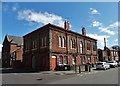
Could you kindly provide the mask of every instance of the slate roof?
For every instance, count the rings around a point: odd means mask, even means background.
[[[14,43],[18,45],[23,45],[23,38],[22,37],[14,36],[7,35],[7,38],[9,42]]]
[[[92,38],[88,36],[83,36],[83,35],[76,32],[70,30],[66,30],[65,28],[57,26],[53,24],[47,23],[49,24],[44,25],[44,26],[33,31],[23,36],[24,37],[37,31],[41,29],[44,29],[44,27],[56,27],[54,29],[62,30],[65,31],[75,34],[82,36],[86,38],[87,38],[97,41],[97,39]]]

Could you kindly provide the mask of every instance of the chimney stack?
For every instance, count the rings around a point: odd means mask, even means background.
[[[104,37],[104,50],[106,50],[106,39]]]
[[[82,29],[82,35],[85,36],[86,36],[86,31],[84,27]]]
[[[71,29],[70,28],[69,22],[67,21],[65,21],[64,24],[64,28],[67,30]]]

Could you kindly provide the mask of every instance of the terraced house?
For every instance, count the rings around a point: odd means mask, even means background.
[[[75,65],[80,65],[85,64],[89,62],[94,64],[98,59],[97,58],[97,40],[86,36],[86,31],[84,27],[82,29],[82,34],[77,33],[70,30],[70,26],[68,21],[65,21],[64,24],[64,28],[51,24],[50,23],[34,31],[23,36],[24,40],[24,46],[23,61],[26,68],[33,68],[41,70],[56,70],[58,67],[67,65],[71,67],[72,67]]]

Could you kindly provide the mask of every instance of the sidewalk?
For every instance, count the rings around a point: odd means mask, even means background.
[[[95,70],[94,69],[96,68],[91,68],[91,72],[87,71],[81,71],[83,72],[79,73],[78,70],[76,74],[75,70],[65,71],[44,71],[40,73],[44,74],[49,74],[62,75],[66,75],[79,74],[90,73],[94,72]]]

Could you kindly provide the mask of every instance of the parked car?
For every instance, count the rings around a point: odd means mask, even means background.
[[[118,66],[116,61],[108,61],[107,63],[111,64],[110,65],[110,67],[114,67],[114,68]]]
[[[117,61],[117,66],[120,67],[120,61]]]
[[[98,62],[96,65],[96,69],[102,69],[107,70],[105,69],[110,69],[110,65],[108,63],[104,62]]]

